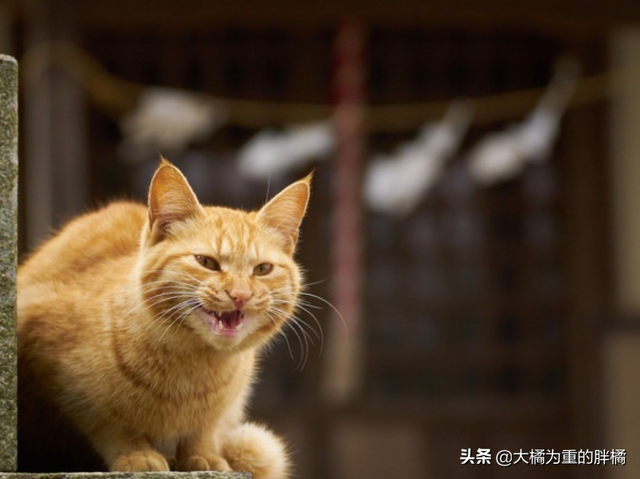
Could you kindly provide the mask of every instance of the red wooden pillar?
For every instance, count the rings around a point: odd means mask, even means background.
[[[361,381],[361,343],[362,289],[361,285],[363,248],[361,184],[365,144],[363,109],[365,94],[365,60],[364,56],[365,30],[362,25],[353,22],[341,25],[337,31],[334,48],[335,68],[333,76],[333,85],[336,108],[334,117],[337,141],[333,181],[332,265],[331,284],[331,300],[339,312],[330,325],[326,352],[325,391],[327,400],[333,403],[343,403],[349,401],[358,391]]]

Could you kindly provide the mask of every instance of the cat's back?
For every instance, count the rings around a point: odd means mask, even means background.
[[[35,251],[18,269],[18,322],[19,412],[20,470],[50,471],[54,470],[99,470],[102,466],[101,460],[60,409],[61,402],[56,399],[65,396],[59,382],[76,384],[78,378],[71,375],[70,365],[77,364],[96,366],[106,343],[101,331],[99,317],[109,293],[128,274],[137,257],[141,231],[146,220],[147,208],[132,202],[116,202],[96,211],[76,217]]]
[[[19,290],[31,284],[55,281],[57,283],[71,283],[82,280],[83,276],[94,273],[97,269],[134,257],[139,247],[140,235],[148,210],[142,205],[131,202],[115,202],[99,210],[77,217],[61,229],[58,233],[45,243],[19,268],[18,281]]]

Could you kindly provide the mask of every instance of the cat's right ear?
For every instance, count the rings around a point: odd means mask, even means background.
[[[172,224],[191,218],[202,212],[202,208],[189,184],[181,171],[162,157],[162,162],[156,171],[150,185],[148,201],[148,231],[149,237],[154,243],[163,240],[169,232]]]
[[[312,173],[305,178],[292,184],[283,190],[265,205],[258,213],[258,219],[262,224],[276,233],[280,239],[285,250],[290,255],[295,248],[299,234],[299,229],[307,208],[310,193]]]

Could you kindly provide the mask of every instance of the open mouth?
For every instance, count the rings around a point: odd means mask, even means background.
[[[202,306],[198,310],[199,315],[207,324],[212,332],[219,335],[230,336],[235,336],[240,331],[244,324],[245,315],[239,310],[223,312],[218,312],[207,309]]]

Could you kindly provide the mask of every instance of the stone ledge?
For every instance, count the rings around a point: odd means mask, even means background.
[[[106,479],[252,479],[252,475],[248,473],[230,472],[155,472],[97,473],[0,473],[0,479]]]
[[[16,270],[17,248],[17,132],[18,124],[17,113],[18,65],[14,58],[0,54],[0,366],[0,470],[13,472],[16,468],[16,449],[17,445],[16,424],[17,419],[16,400],[17,371],[16,324]]]

